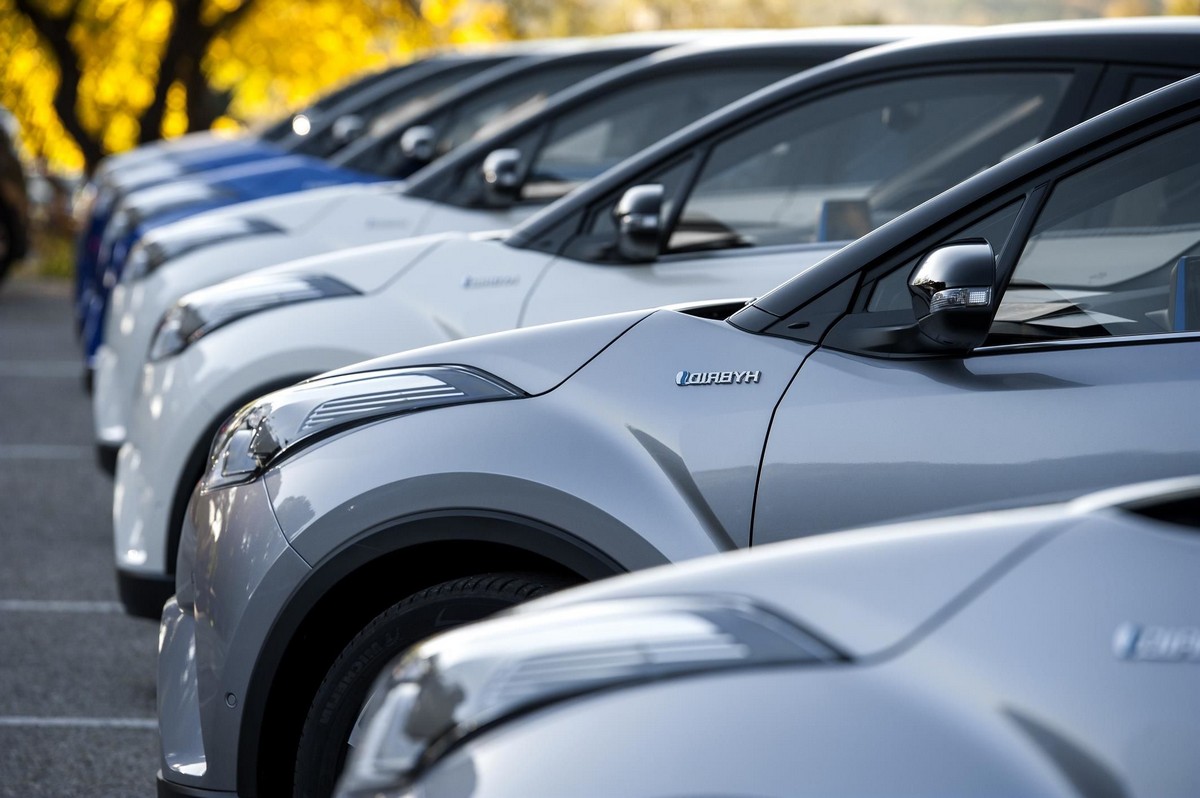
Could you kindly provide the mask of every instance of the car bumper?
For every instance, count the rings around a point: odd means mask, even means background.
[[[177,496],[185,504],[194,485],[184,485],[190,458],[201,440],[213,414],[190,376],[191,361],[176,360],[181,362],[157,363],[145,371],[146,381],[131,408],[129,416],[128,438],[119,450],[115,472],[113,502],[114,559],[117,571],[143,578],[169,579],[175,568],[172,521],[179,522]]]
[[[126,439],[128,418],[131,401],[137,388],[136,375],[132,378],[122,373],[117,352],[107,345],[102,345],[96,354],[93,376],[92,403],[94,434],[97,450],[117,450]]]
[[[115,470],[113,505],[114,558],[119,580],[131,583],[169,580],[173,569],[167,563],[166,530],[169,524],[171,486],[175,481],[166,478],[160,463],[153,462],[156,446],[145,453],[130,441],[119,449]],[[157,619],[161,605],[150,616]]]
[[[101,346],[95,357],[95,367],[92,371],[92,401],[94,432],[97,461],[103,471],[112,475],[115,471],[118,451],[126,438],[126,420],[128,409],[129,395],[122,397],[116,387],[117,354],[108,346]],[[132,387],[125,393],[132,394]]]
[[[151,343],[154,326],[162,314],[157,309],[161,304],[161,281],[146,279],[131,285],[121,283],[114,287],[110,296],[110,306],[102,343],[95,354],[93,409],[94,433],[98,449],[118,446],[126,440],[134,404],[138,396],[147,354]]]
[[[232,795],[237,790],[241,738],[247,731],[246,707],[261,705],[263,698],[249,692],[254,669],[271,628],[292,592],[308,573],[309,567],[289,546],[275,519],[267,492],[261,481],[194,496],[184,526],[176,583],[177,595],[162,608],[158,668],[158,716],[161,745],[160,795]]]
[[[165,780],[160,772],[157,776],[157,798],[237,798],[236,792],[216,791],[184,787]]]

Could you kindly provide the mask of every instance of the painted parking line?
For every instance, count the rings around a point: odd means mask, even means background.
[[[8,445],[0,444],[0,461],[7,460],[71,460],[90,459],[95,455],[92,447],[79,445],[18,444]]]
[[[122,605],[118,602],[106,601],[79,601],[45,600],[0,599],[0,612],[40,612],[63,613],[86,613],[119,614],[124,612]]]
[[[79,378],[82,372],[82,366],[78,360],[52,360],[48,361],[0,360],[0,378]]]
[[[61,717],[9,716],[0,716],[0,728],[64,728],[156,730],[158,725],[156,720],[151,718],[107,718]]]

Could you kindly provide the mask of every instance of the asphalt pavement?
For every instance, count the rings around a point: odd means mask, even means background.
[[[111,479],[100,471],[93,458],[89,400],[80,382],[81,361],[70,318],[69,284],[16,277],[0,285],[0,795],[5,798],[154,796],[158,751],[155,711],[156,623],[124,616],[117,601],[111,542]]]

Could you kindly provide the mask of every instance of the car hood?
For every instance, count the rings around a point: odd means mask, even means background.
[[[883,657],[914,642],[968,601],[979,590],[1001,576],[1045,542],[1069,511],[1059,505],[876,527],[802,539],[656,569],[548,597],[516,609],[521,613],[581,602],[639,597],[717,594],[739,596],[781,614],[855,660]]]
[[[234,193],[245,199],[342,183],[377,182],[384,179],[379,176],[335,166],[322,159],[300,155],[289,155],[280,157],[240,164],[201,173],[197,178]]]
[[[301,230],[349,196],[399,194],[405,184],[401,181],[372,184],[341,184],[275,196],[270,196],[205,211],[155,228],[146,234],[147,242],[168,243],[176,238],[185,239],[193,238],[197,233],[229,220],[242,219],[268,223],[282,230]]]
[[[193,208],[196,213],[215,207],[265,197],[340,184],[383,182],[379,177],[334,167],[323,161],[305,156],[284,156],[257,160],[191,175],[186,179],[175,180],[129,192],[121,205],[139,221],[150,220],[175,211]]]
[[[461,365],[478,369],[501,379],[531,395],[544,393],[558,386],[611,343],[652,313],[653,309],[634,311],[500,332],[414,349],[353,364],[321,376],[332,376],[406,367],[437,365]]]
[[[195,180],[178,180],[132,191],[120,201],[119,209],[139,225],[146,220],[188,205],[206,202],[225,197],[226,193],[207,183]]]
[[[225,132],[204,131],[189,134],[173,139],[162,139],[122,153],[107,156],[98,167],[94,179],[118,174],[126,169],[134,168],[159,159],[167,159],[187,153],[195,153],[223,148],[231,145],[240,146],[244,141],[253,140],[253,137],[229,134]]]
[[[297,273],[332,276],[362,293],[371,293],[384,287],[446,242],[452,240],[463,240],[467,246],[478,248],[480,257],[486,257],[498,245],[499,233],[471,234],[452,232],[396,240],[344,249],[287,262],[258,270],[246,276],[257,279],[278,274],[286,275]]]
[[[248,144],[236,147],[232,144],[226,148],[199,153],[190,159],[162,159],[122,172],[115,181],[118,187],[127,193],[185,177],[200,176],[208,172],[283,157],[286,153],[273,145],[265,144]]]

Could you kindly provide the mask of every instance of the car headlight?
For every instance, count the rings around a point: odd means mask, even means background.
[[[464,736],[516,714],[570,696],[629,683],[732,668],[787,663],[832,663],[846,660],[839,652],[785,619],[743,598],[726,596],[683,596],[606,600],[564,606],[538,612],[510,614],[431,638],[394,662],[375,684],[352,737],[353,755],[343,775],[338,795],[345,798],[373,795],[384,789],[402,789],[420,769],[431,764]]]
[[[523,392],[489,375],[463,366],[430,366],[383,370],[316,378],[268,395],[242,408],[224,423],[213,440],[203,491],[250,481],[287,452],[336,432],[368,421],[434,407],[524,397]]]
[[[152,273],[166,262],[207,246],[251,236],[283,232],[280,228],[264,220],[251,218],[234,217],[201,222],[197,220],[176,231],[164,230],[160,233],[153,232],[136,243],[130,252],[122,277],[127,282],[141,279]]]
[[[208,333],[241,318],[279,306],[320,299],[355,295],[360,292],[338,280],[324,275],[279,274],[267,276],[251,276],[240,278],[187,294],[165,313],[158,323],[148,357],[153,362],[179,353]]]
[[[107,249],[111,248],[115,242],[125,237],[131,232],[138,222],[138,218],[135,212],[118,205],[116,209],[105,226],[101,238],[103,247]]]
[[[158,216],[186,209],[190,206],[218,200],[235,200],[232,192],[221,187],[198,182],[172,182],[164,185],[125,192],[108,227],[113,228],[112,240],[127,235],[144,222]]]

